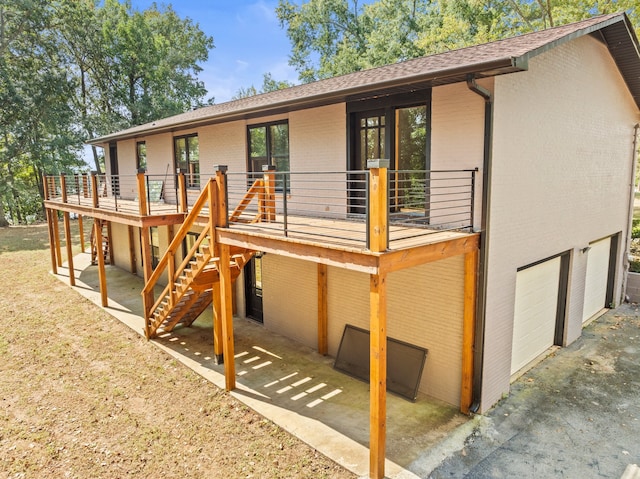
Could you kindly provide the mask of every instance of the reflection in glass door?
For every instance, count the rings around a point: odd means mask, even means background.
[[[247,264],[244,269],[245,287],[246,316],[259,322],[263,323],[262,280],[262,256],[258,252]]]

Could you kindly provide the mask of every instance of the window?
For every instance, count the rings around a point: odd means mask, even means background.
[[[147,166],[147,160],[146,141],[140,141],[136,143],[136,171],[145,170],[146,172]]]
[[[199,148],[197,135],[189,135],[191,136],[174,137],[174,148],[176,172],[185,173],[186,184],[188,188],[199,188],[200,184],[199,167]]]
[[[150,227],[151,252],[152,260],[152,268],[155,269],[159,263],[160,257],[160,249],[159,234],[158,227]]]
[[[263,165],[268,165],[275,166],[277,171],[284,172],[290,171],[289,156],[289,136],[288,121],[259,125],[253,125],[248,127],[248,148],[249,152],[248,167],[248,171],[261,174]]]

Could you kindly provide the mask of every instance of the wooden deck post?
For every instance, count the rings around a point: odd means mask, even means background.
[[[135,252],[134,231],[134,227],[128,224],[128,232],[129,248],[130,270],[132,274],[137,274],[137,268]]]
[[[53,231],[55,239],[54,242],[56,250],[56,254],[57,264],[58,267],[62,267],[62,258],[60,237],[58,215],[58,210],[51,210],[52,215]]]
[[[74,268],[71,235],[70,220],[70,216],[68,212],[63,212],[63,216],[65,237],[66,250],[68,267],[69,277],[69,282],[71,286],[75,286],[76,283],[75,278],[75,273]]]
[[[384,479],[386,447],[386,391],[387,369],[387,308],[386,285],[387,273],[370,275],[370,446],[370,463],[369,476],[373,479]],[[388,175],[389,159],[367,160],[367,166],[370,170],[369,182],[368,239],[369,249],[374,252],[381,252],[387,250],[388,240]]]
[[[147,284],[153,272],[152,265],[151,238],[149,227],[143,226],[141,229],[141,244],[142,252],[143,274],[145,284]],[[149,318],[154,301],[154,297],[153,288],[149,292],[143,295],[144,323],[145,338],[150,339]]]
[[[182,171],[178,175],[178,187],[179,203],[180,213],[188,213],[188,203],[186,181],[185,175]]]
[[[102,220],[94,219],[94,236],[96,243],[98,266],[99,287],[101,296],[101,303],[103,307],[107,307],[108,305],[107,285],[105,267],[105,261],[103,247],[102,228],[100,222]]]
[[[113,238],[112,235],[112,222],[110,221],[106,221],[105,219],[107,226],[107,234],[109,257],[109,264],[113,265],[115,263],[114,258]]]
[[[370,171],[369,180],[369,209],[367,212],[368,217],[369,249],[374,252],[381,252],[387,250],[388,240],[388,169],[390,161],[385,159],[367,160],[367,167]]]
[[[78,213],[78,218],[79,238],[81,250],[82,253],[85,253],[85,241],[84,237],[83,220],[83,216],[79,214]]]
[[[386,389],[387,367],[387,324],[386,272],[380,275],[370,274],[370,445],[370,461],[369,478],[374,479],[384,479],[385,471],[386,437]]]
[[[471,405],[473,393],[473,365],[474,353],[473,349],[475,338],[476,293],[478,258],[478,250],[476,249],[464,255],[464,294],[463,327],[462,364],[461,383],[461,393],[460,408],[462,413],[469,414],[469,409]]]
[[[263,202],[264,208],[263,215],[261,220],[265,222],[270,222],[275,221],[276,214],[275,213],[275,175],[276,167],[272,165],[262,165],[264,185],[263,193],[264,197]]]
[[[318,286],[318,339],[318,350],[319,354],[326,355],[328,354],[328,296],[327,265],[319,263],[317,264]]]
[[[221,258],[220,246],[215,240],[216,233],[214,229],[218,226],[223,227],[228,227],[228,215],[226,193],[226,175],[227,167],[222,165],[217,165],[215,168],[216,175],[215,182],[211,184],[211,189],[209,198],[211,235],[210,246],[214,257]],[[222,275],[221,267],[222,261],[220,259],[218,272],[219,274],[218,282],[214,282],[212,292],[214,352],[214,363],[219,364],[224,363],[224,339],[223,324],[224,318],[221,287]]]
[[[232,301],[232,283],[230,267],[231,260],[230,253],[230,246],[226,244],[220,244],[220,267],[219,274],[220,280],[221,316],[225,373],[225,385],[227,392],[236,388],[235,377],[234,343]]]
[[[99,197],[98,185],[97,176],[97,172],[92,170],[91,175],[91,189],[92,195],[93,207],[97,209],[99,206],[99,201],[98,197]]]
[[[46,215],[48,227],[48,233],[50,244],[50,253],[52,265],[52,270],[53,274],[57,274],[57,268],[56,247],[55,242],[56,240],[53,225],[53,219],[54,211],[46,207]]]
[[[147,194],[145,176],[145,169],[139,169],[136,176],[139,211],[140,216],[146,216],[148,213]]]

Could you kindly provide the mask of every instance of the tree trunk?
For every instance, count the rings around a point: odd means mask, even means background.
[[[1,198],[0,200],[0,227],[5,227],[9,226],[9,224],[5,217],[4,208],[4,204]]]

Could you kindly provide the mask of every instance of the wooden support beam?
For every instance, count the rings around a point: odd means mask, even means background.
[[[178,176],[178,185],[179,207],[179,211],[182,213],[187,213],[188,209],[188,203],[186,181],[185,174],[181,172]]]
[[[132,274],[137,274],[137,266],[135,252],[134,229],[134,227],[130,225],[127,226],[128,230],[129,255],[130,263],[130,270]]]
[[[137,188],[138,198],[139,212],[140,216],[145,216],[148,214],[147,191],[145,174],[144,170],[139,170],[136,177],[137,181]]]
[[[85,244],[84,233],[83,220],[83,216],[79,214],[78,217],[78,221],[79,237],[81,252],[85,254]]]
[[[213,320],[214,360],[215,364],[222,364],[224,361],[223,340],[222,321],[222,309],[221,294],[220,281],[213,282],[212,289]]]
[[[328,355],[328,290],[327,265],[319,263],[317,264],[318,286],[318,352],[323,355]]]
[[[370,170],[369,181],[369,222],[368,229],[369,237],[368,239],[369,249],[374,252],[382,252],[387,250],[388,240],[388,172],[389,160],[368,160],[367,166]]]
[[[233,286],[232,281],[230,267],[231,258],[229,245],[220,244],[220,261],[219,265],[220,271],[220,293],[221,301],[223,348],[225,372],[225,385],[227,392],[236,388],[235,377],[234,344],[232,302],[232,290]]]
[[[143,273],[145,284],[148,284],[150,278],[153,272],[152,263],[151,242],[150,229],[144,226],[141,230],[141,245],[142,251]],[[149,323],[149,317],[154,301],[154,297],[153,290],[151,290],[147,293],[143,294],[143,305],[145,321],[144,326],[145,336],[148,340],[150,336]]]
[[[52,210],[52,215],[53,231],[55,240],[54,242],[56,250],[57,266],[62,268],[62,258],[60,236],[59,227],[58,214],[57,210]]]
[[[101,303],[103,307],[107,307],[108,305],[107,285],[105,267],[105,260],[102,245],[103,243],[101,221],[94,218],[94,236],[96,243],[98,266],[99,287],[101,296]]]
[[[473,367],[474,353],[473,349],[475,338],[476,299],[477,289],[478,249],[465,253],[464,260],[464,294],[463,327],[462,362],[461,385],[461,393],[460,408],[462,413],[469,414],[469,409],[472,403],[473,391]]]
[[[49,241],[51,261],[52,265],[52,270],[53,274],[57,274],[56,244],[55,246],[56,239],[54,231],[53,222],[53,215],[57,213],[53,210],[46,208],[46,216],[47,220]]]
[[[451,239],[439,242],[407,249],[393,251],[380,256],[380,272],[384,272],[388,273],[428,263],[471,252],[477,250],[479,245],[479,234],[461,234]]]
[[[99,195],[97,177],[97,172],[91,172],[91,187],[93,208],[98,210],[99,206]]]
[[[65,238],[66,249],[69,277],[69,282],[71,286],[75,286],[75,275],[73,259],[72,243],[71,239],[70,216],[68,212],[64,212],[63,215]]]
[[[386,275],[370,275],[370,445],[370,461],[369,478],[374,479],[383,479],[385,471],[386,433],[386,391],[387,369],[387,316]]]
[[[112,237],[112,225],[111,221],[106,221],[107,229],[108,250],[109,252],[109,264],[113,265],[115,263],[114,258],[113,238]]]
[[[270,222],[275,221],[276,216],[275,211],[275,166],[269,165],[263,165],[263,174],[264,186],[263,193],[264,197],[262,203],[263,205],[262,222]],[[282,193],[286,195],[286,192]]]

